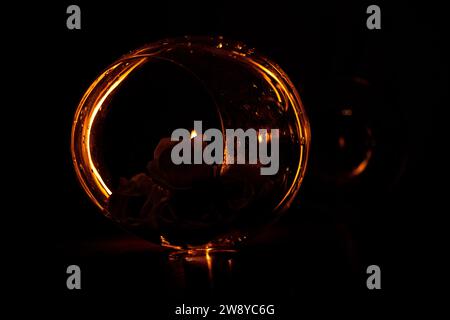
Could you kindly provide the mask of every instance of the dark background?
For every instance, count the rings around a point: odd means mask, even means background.
[[[436,118],[441,117],[448,102],[448,70],[444,10],[434,5],[405,3],[389,4],[379,3],[382,14],[382,30],[366,29],[366,8],[370,3],[298,1],[294,4],[280,1],[265,3],[229,2],[191,3],[136,2],[96,3],[79,1],[37,6],[21,16],[33,25],[23,36],[25,49],[21,51],[34,68],[21,83],[34,88],[29,91],[33,101],[24,126],[32,127],[31,142],[21,145],[27,156],[24,167],[34,193],[18,205],[28,218],[24,240],[27,250],[19,255],[30,263],[37,260],[44,273],[26,282],[45,293],[46,301],[41,307],[64,303],[76,305],[79,310],[96,305],[106,309],[146,310],[146,319],[165,319],[177,303],[245,303],[276,304],[283,319],[290,319],[315,302],[319,305],[318,312],[330,309],[345,313],[358,312],[358,307],[381,310],[403,296],[418,298],[424,293],[423,286],[431,281],[423,266],[434,263],[428,256],[433,249],[425,244],[433,230],[434,217],[438,209],[437,201],[441,196],[437,186],[441,170]],[[265,231],[237,256],[235,273],[211,290],[200,279],[181,288],[164,259],[156,248],[128,234],[99,213],[78,185],[72,166],[70,154],[70,131],[74,112],[83,93],[102,70],[123,54],[152,41],[184,35],[222,35],[226,38],[242,41],[277,62],[289,76],[299,91],[310,119],[312,132],[312,149],[308,171],[297,200],[279,223]],[[342,179],[339,173],[358,157],[363,143],[373,146],[373,156],[366,170],[355,179]],[[71,264],[80,265],[82,272],[82,291],[66,290],[66,267]],[[382,290],[369,291],[366,287],[366,267],[372,264],[380,265],[382,273]],[[79,4],[82,12],[82,30],[66,30],[66,11],[69,4]],[[344,156],[334,145],[341,134],[354,144]],[[352,107],[355,115],[350,125],[339,116],[341,109]],[[369,127],[372,135],[368,141],[360,129]],[[28,292],[27,287],[19,287],[19,291]],[[45,296],[37,293],[33,299]]]

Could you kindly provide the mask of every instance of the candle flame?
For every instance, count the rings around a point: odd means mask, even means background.
[[[271,134],[272,133],[268,132],[264,134],[258,133],[258,142],[260,143],[265,142],[269,142],[271,139]]]

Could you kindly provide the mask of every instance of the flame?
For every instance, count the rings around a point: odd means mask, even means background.
[[[262,141],[269,142],[271,139],[271,132],[266,132],[266,134],[264,134],[258,133],[258,142],[260,143],[264,142]]]
[[[198,136],[197,132],[195,131],[197,130],[192,130],[190,136],[191,140],[192,139]]]

